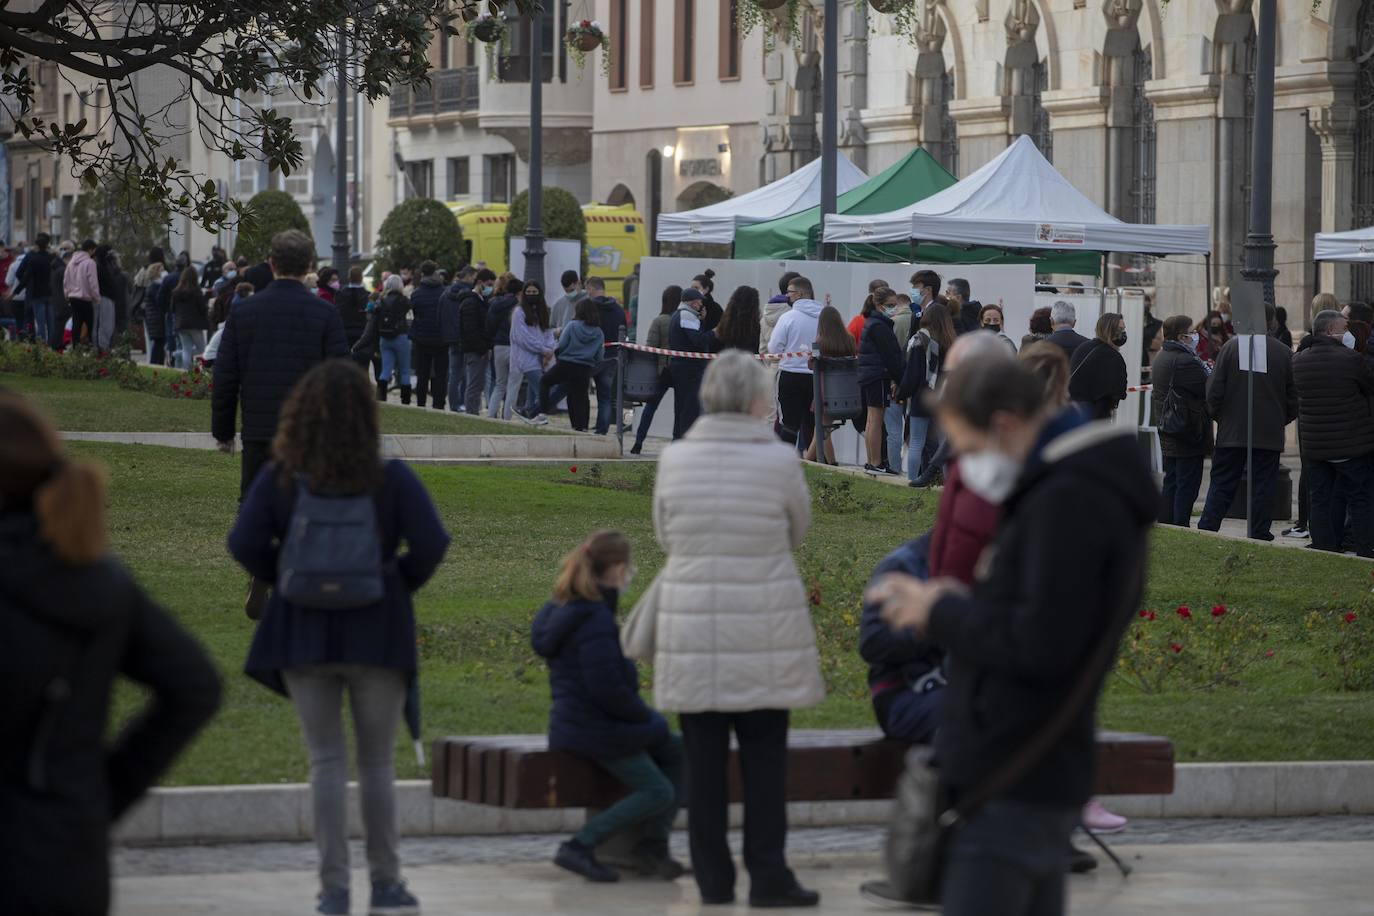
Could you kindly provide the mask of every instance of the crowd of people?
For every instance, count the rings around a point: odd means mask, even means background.
[[[933,529],[898,545],[872,572],[858,632],[875,722],[895,741],[933,744],[948,799],[975,799],[1010,759],[1021,767],[984,801],[963,811],[944,849],[941,905],[950,916],[1063,913],[1066,872],[1096,865],[1070,842],[1078,825],[1110,832],[1125,823],[1092,800],[1096,696],[1142,591],[1148,528],[1164,513],[1186,525],[1203,453],[1215,453],[1204,527],[1228,506],[1244,463],[1241,340],[1256,346],[1256,482],[1281,450],[1284,424],[1299,419],[1314,547],[1338,549],[1348,519],[1357,549],[1370,549],[1373,368],[1364,351],[1372,314],[1323,299],[1296,357],[1278,337],[1225,339],[1208,360],[1186,315],[1163,320],[1153,382],[1166,463],[1164,507],[1134,436],[1106,422],[1124,387],[1124,319],[1102,315],[1090,340],[1077,335],[1072,305],[1057,301],[1018,348],[1005,334],[1002,308],[972,301],[967,283],[918,271],[908,295],[875,283],[853,328],[797,273],[786,274],[766,308],[743,286],[719,307],[710,271],[665,292],[650,340],[717,357],[660,361],[661,384],[675,389],[677,438],[661,455],[653,500],[654,533],[666,561],[620,631],[618,600],[634,579],[634,544],[619,531],[594,531],[569,551],[530,630],[531,645],[550,668],[549,745],[593,760],[629,792],[557,847],[554,863],[597,883],[618,880],[596,848],[627,827],[642,831],[633,859],[641,874],[673,881],[687,872],[668,847],[673,818],[685,801],[692,875],[705,905],[733,903],[738,873],[727,840],[731,736],[741,757],[749,904],[766,909],[818,904],[787,864],[785,794],[790,713],[825,699],[809,601],[794,559],[811,521],[802,454],[815,449],[814,358],[856,357],[873,471],[905,463],[913,480],[944,478]],[[574,425],[590,425],[589,384],[601,391],[606,340],[619,337],[627,317],[596,278],[564,277],[564,295],[550,307],[538,282],[505,283],[485,268],[465,268],[448,284],[429,261],[367,293],[360,277],[313,276],[314,242],[294,230],[273,237],[266,280],[241,297],[235,281],[256,271],[221,260],[215,281],[233,289],[215,344],[212,432],[223,452],[241,449],[240,508],[227,548],[251,579],[244,611],[256,622],[244,672],[293,704],[308,749],[319,872],[318,913],[350,912],[345,694],[351,714],[374,915],[419,912],[400,870],[392,749],[418,671],[413,596],[439,568],[450,539],[424,487],[404,463],[380,458],[378,404],[392,383],[422,404],[455,404],[453,363],[463,364],[455,401],[533,420],[566,397]],[[18,395],[0,393],[0,632],[27,662],[0,668],[3,793],[18,825],[6,831],[0,876],[23,912],[102,911],[108,906],[107,829],[164,771],[219,705],[219,681],[203,652],[105,552],[103,476],[65,454],[51,425]],[[153,688],[148,710],[112,739],[103,731],[114,677],[121,671]],[[168,293],[173,312],[203,280],[183,271]],[[654,663],[654,705],[641,699],[635,658]],[[862,892],[886,902],[913,902],[879,881]],[[1061,723],[1033,755],[1022,754],[1048,722]],[[1091,575],[1063,576],[1064,555]],[[757,356],[780,355],[776,380]],[[81,612],[99,594],[102,614]]]

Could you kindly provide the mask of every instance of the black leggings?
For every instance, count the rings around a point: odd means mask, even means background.
[[[814,382],[812,374],[783,371],[779,373],[778,394],[781,415],[780,422],[781,427],[780,436],[784,441],[803,451],[809,446],[814,430],[815,418],[811,411],[814,397]]]
[[[544,374],[540,382],[540,393],[541,411],[546,414],[551,413],[554,405],[550,401],[550,389],[558,384],[565,388],[570,422],[573,430],[586,431],[588,427],[589,417],[588,387],[594,367],[578,363],[558,361],[553,368]]]

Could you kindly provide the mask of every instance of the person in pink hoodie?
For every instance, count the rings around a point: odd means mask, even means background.
[[[72,345],[81,344],[83,324],[87,339],[93,339],[94,321],[94,307],[100,296],[96,263],[91,254],[97,246],[93,239],[86,239],[72,258],[64,274],[63,289],[70,305],[72,316]]]

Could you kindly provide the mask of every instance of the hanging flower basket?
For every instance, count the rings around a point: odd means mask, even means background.
[[[739,0],[735,5],[737,25],[741,34],[746,35],[752,32],[754,28],[762,26],[764,33],[764,50],[770,52],[775,48],[777,34],[781,32],[789,37],[794,44],[801,42],[801,5],[804,0]]]
[[[869,0],[870,6],[877,12],[884,14],[891,14],[896,12],[901,7],[907,4],[907,0]]]
[[[466,36],[470,39],[488,44],[501,43],[506,40],[508,29],[503,20],[488,13],[483,13],[469,23],[466,28]]]
[[[869,0],[870,8],[880,14],[893,16],[893,33],[905,37],[910,44],[916,46],[920,14],[915,0]]]
[[[583,19],[573,23],[567,30],[564,37],[564,42],[570,58],[579,69],[585,68],[586,55],[598,49],[602,50],[601,63],[602,75],[609,76],[611,64],[611,52],[605,31],[598,21]]]

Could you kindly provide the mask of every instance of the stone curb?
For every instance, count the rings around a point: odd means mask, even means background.
[[[567,460],[572,459],[616,459],[620,457],[617,442],[613,437],[587,436],[578,434],[526,436],[486,435],[482,436],[414,435],[384,434],[382,438],[381,449],[383,457],[420,460],[525,459]],[[79,441],[147,445],[198,450],[212,450],[216,448],[214,437],[206,433],[168,432],[61,432],[66,441]]]
[[[1117,796],[1103,799],[1109,808],[1126,816],[1145,818],[1218,817],[1271,817],[1374,814],[1374,761],[1338,761],[1328,762],[1178,764],[1175,791],[1169,796]],[[114,840],[127,845],[303,840],[310,839],[314,821],[308,784],[283,784],[155,789],[119,824]],[[397,782],[397,808],[403,836],[487,835],[562,833],[576,831],[586,819],[583,809],[512,810],[432,797],[429,780],[406,780]],[[890,801],[833,801],[789,804],[789,823],[799,828],[884,824],[890,816]],[[348,799],[351,835],[362,835],[356,784],[350,784]],[[740,806],[731,806],[731,821],[736,827],[743,821]]]

